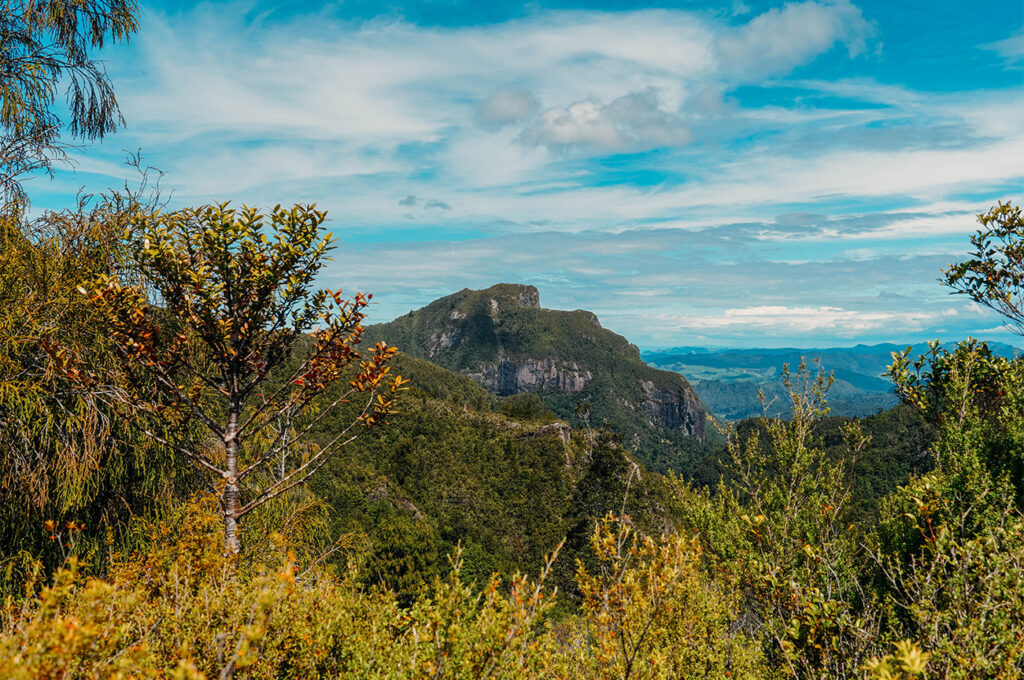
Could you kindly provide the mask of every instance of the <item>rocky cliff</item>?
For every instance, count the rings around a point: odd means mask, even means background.
[[[594,378],[590,370],[582,369],[574,362],[559,362],[552,359],[525,359],[515,360],[503,359],[496,363],[483,363],[475,369],[463,369],[462,373],[478,382],[487,390],[500,396],[506,396],[523,392],[537,392],[550,389],[557,390],[570,394],[581,392]]]
[[[659,370],[644,364],[636,347],[622,337],[602,327],[594,313],[585,310],[565,311],[541,308],[538,290],[530,285],[500,284],[484,290],[465,290],[445,297],[386,324],[368,327],[367,341],[384,340],[408,354],[425,359],[475,380],[493,394],[505,396],[522,392],[534,392],[560,417],[579,423],[577,404],[588,402],[590,422],[609,425],[631,443],[653,442],[666,449],[679,442],[677,434],[697,441],[704,437],[705,409],[686,380],[677,373]]]

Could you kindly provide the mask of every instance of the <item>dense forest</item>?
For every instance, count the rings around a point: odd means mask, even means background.
[[[32,212],[23,179],[53,166],[68,152],[62,130],[88,141],[114,132],[121,121],[111,85],[91,55],[138,30],[136,6],[122,0],[5,2],[0,27],[0,163],[0,678],[42,678],[1020,678],[1024,666],[1024,363],[974,340],[894,354],[888,376],[900,405],[864,418],[829,416],[830,375],[812,365],[779,366],[787,412],[707,427],[685,380],[646,367],[626,340],[604,331],[586,311],[544,313],[517,305],[487,343],[454,345],[441,324],[476,304],[491,319],[488,296],[454,294],[434,321],[423,310],[386,328],[365,326],[369,296],[321,289],[317,279],[336,245],[315,205],[259,210],[222,203],[171,211],[141,163],[139,182],[80,198],[66,209]],[[1024,336],[1024,217],[1020,208],[1002,202],[981,216],[969,258],[941,273],[946,286],[1001,314],[1010,329]],[[491,388],[481,361],[518,361],[518,346],[576,372],[527,389]],[[62,77],[74,81],[66,113],[53,99]],[[567,332],[589,333],[594,342],[573,356]],[[459,354],[430,355],[430,337]]]

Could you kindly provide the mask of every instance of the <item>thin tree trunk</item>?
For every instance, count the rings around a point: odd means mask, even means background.
[[[238,536],[238,526],[240,505],[240,490],[238,484],[238,460],[239,448],[237,438],[239,411],[237,405],[231,404],[228,421],[224,437],[224,442],[226,458],[225,467],[227,474],[222,506],[224,516],[225,534],[225,549],[228,554],[237,554],[240,550],[240,542]]]

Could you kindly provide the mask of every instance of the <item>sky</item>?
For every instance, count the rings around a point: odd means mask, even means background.
[[[511,282],[537,285],[545,308],[594,310],[604,325],[645,348],[681,346],[815,347],[976,337],[1024,344],[1001,328],[998,316],[941,287],[941,268],[966,256],[977,215],[1001,200],[1024,200],[1024,4],[1020,0],[723,2],[355,2],[142,3],[141,30],[129,43],[101,51],[128,125],[116,134],[75,154],[75,168],[28,184],[35,210],[66,207],[78,190],[99,191],[132,177],[122,164],[125,150],[141,149],[145,161],[164,172],[161,185],[173,208],[220,201],[261,206],[313,201],[327,211],[338,246],[322,278],[324,286],[374,293],[370,321],[385,321],[461,289]]]

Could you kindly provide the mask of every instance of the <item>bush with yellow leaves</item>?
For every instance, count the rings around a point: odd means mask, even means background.
[[[572,676],[606,679],[745,678],[766,677],[759,644],[735,629],[739,602],[738,593],[710,579],[701,564],[701,547],[697,541],[680,533],[657,539],[639,536],[626,519],[609,515],[598,525],[591,542],[599,564],[599,571],[592,575],[580,563],[576,579],[583,597],[584,628],[592,640],[592,646],[575,667]]]
[[[872,680],[912,680],[924,676],[929,655],[921,651],[916,644],[908,640],[897,642],[893,653],[880,657],[874,657],[867,662],[864,667]]]
[[[736,594],[722,590],[700,571],[698,545],[679,535],[654,540],[637,535],[627,522],[609,517],[599,524],[593,542],[601,570],[593,576],[581,567],[577,577],[584,596],[583,615],[555,627],[546,619],[556,593],[544,586],[554,560],[553,553],[536,581],[518,575],[507,584],[494,577],[480,587],[461,582],[461,556],[453,555],[451,575],[426,587],[412,606],[404,609],[390,591],[359,588],[353,568],[342,578],[298,568],[285,545],[258,565],[224,553],[216,514],[208,505],[193,503],[182,521],[156,524],[148,551],[115,558],[106,578],[85,578],[73,556],[45,588],[30,579],[24,598],[7,597],[0,622],[0,677],[13,679],[166,677],[191,678],[484,678],[519,680],[534,678],[629,678],[764,677],[759,648],[734,629]]]

